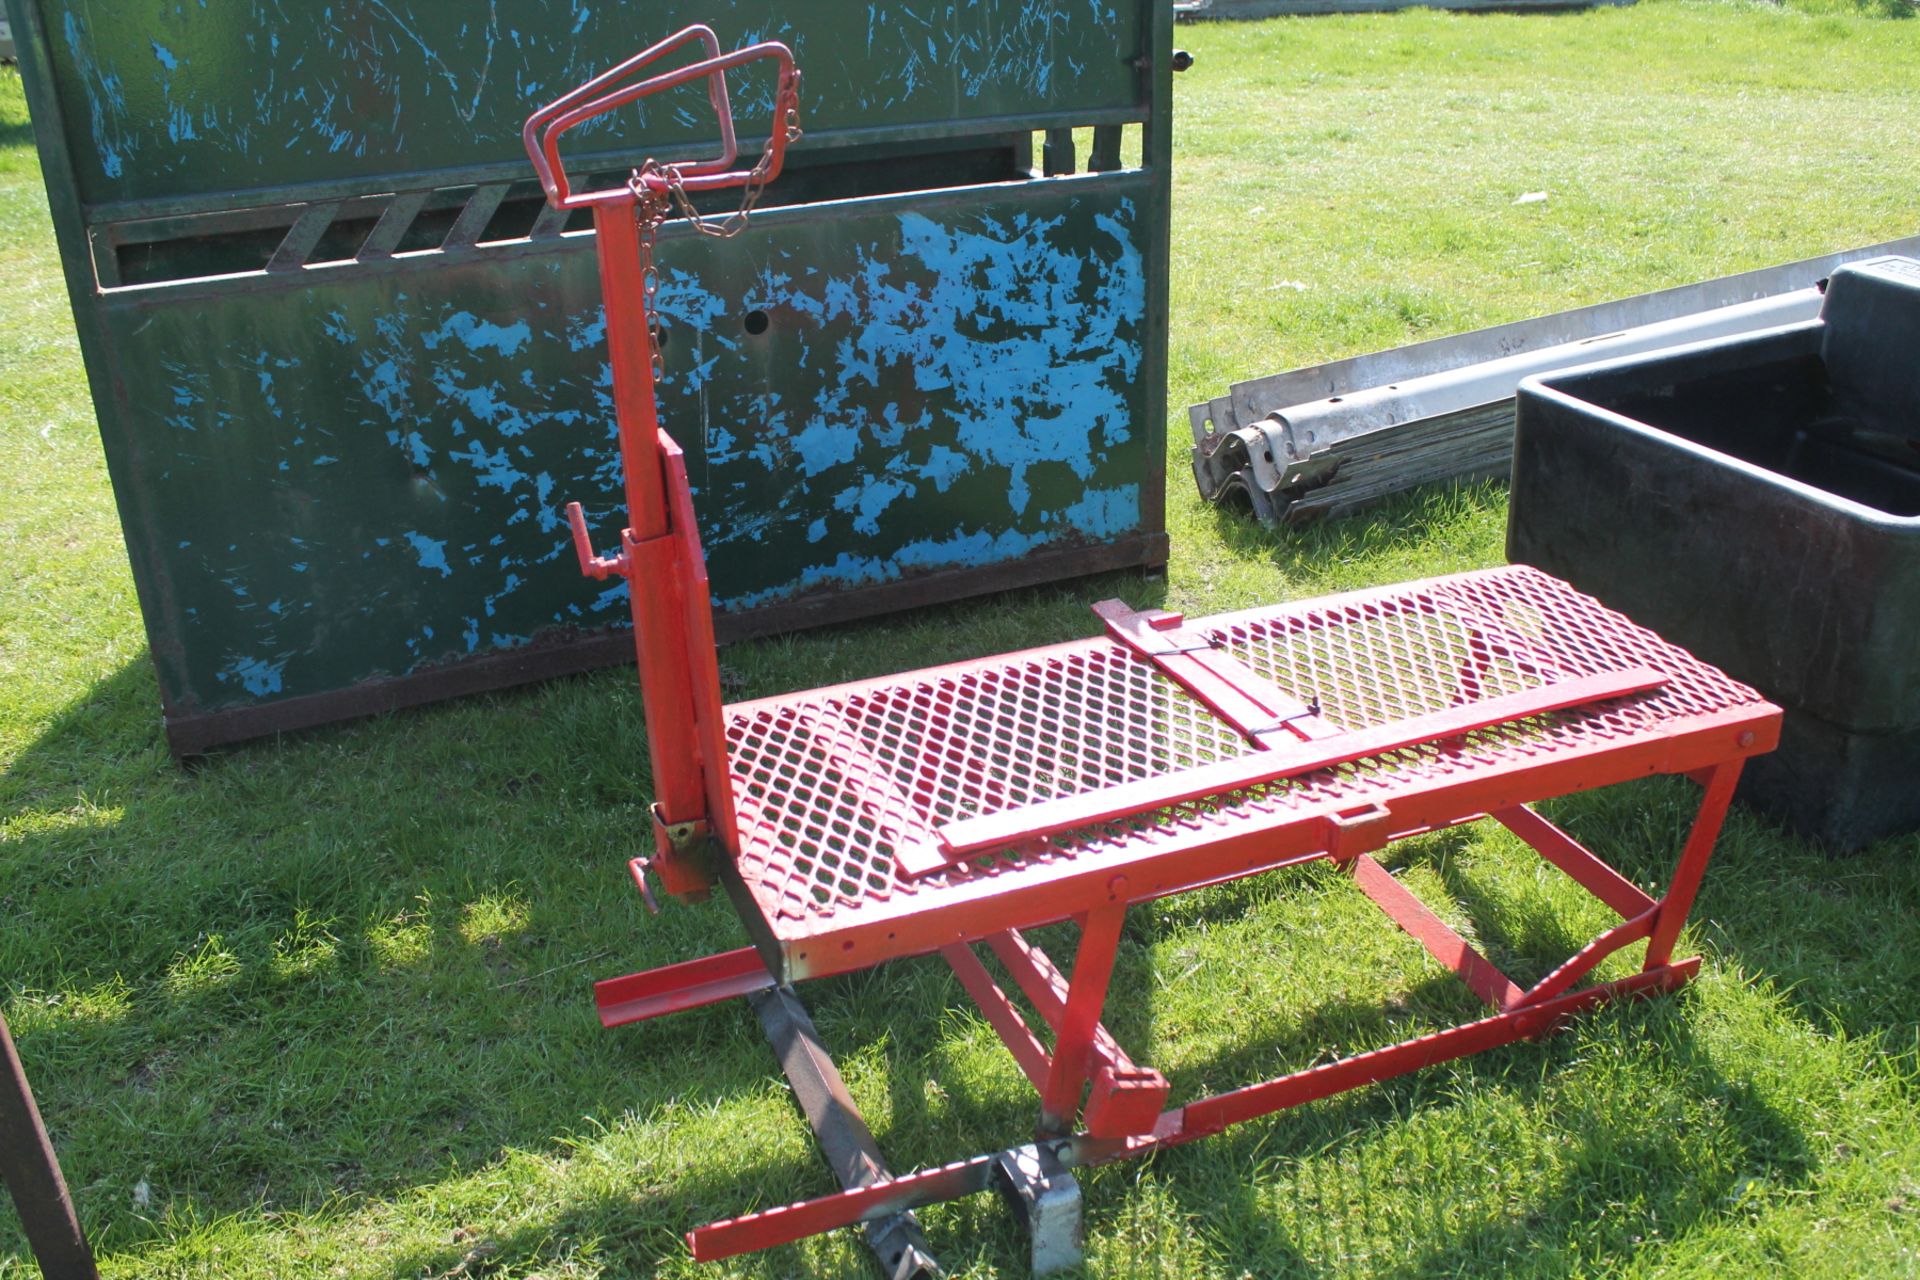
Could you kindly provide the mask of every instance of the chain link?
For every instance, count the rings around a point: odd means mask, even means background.
[[[662,165],[650,159],[632,173],[628,185],[635,198],[634,211],[638,233],[644,310],[648,318],[649,356],[655,378],[663,376],[660,317],[655,304],[659,280],[654,256],[659,230],[678,204],[681,215],[698,235],[730,240],[744,230],[770,178],[775,149],[770,141],[745,181],[741,207],[718,221],[701,216],[684,187],[684,178],[678,165]],[[776,119],[785,131],[785,142],[789,145],[803,137],[799,108],[799,73],[795,71],[790,85],[780,93],[776,108]],[[661,177],[665,189],[646,184],[647,177]]]

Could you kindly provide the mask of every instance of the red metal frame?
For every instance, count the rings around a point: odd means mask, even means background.
[[[1039,1139],[1063,1166],[1095,1164],[1187,1142],[1243,1120],[1545,1032],[1594,1003],[1681,986],[1700,962],[1671,959],[1745,759],[1775,745],[1781,713],[1756,694],[1545,575],[1522,568],[1488,570],[1195,622],[1108,602],[1096,607],[1105,637],[727,707],[720,697],[707,586],[682,455],[658,422],[638,204],[674,184],[701,190],[754,180],[739,168],[724,73],[756,58],[777,62],[784,97],[798,76],[784,47],[764,44],[723,56],[711,31],[692,27],[586,84],[528,120],[527,149],[555,206],[594,208],[630,520],[618,556],[594,556],[577,506],[569,510],[583,572],[629,579],[657,800],[655,866],[678,895],[724,880],[756,946],[601,983],[595,994],[609,1027],[916,954],[941,954],[1040,1095]],[[1316,858],[1334,861],[1377,906],[1493,1010],[1478,1021],[1172,1108],[1165,1077],[1133,1062],[1100,1021],[1130,905]],[[1491,816],[1622,918],[1530,988],[1522,990],[1370,855],[1393,840]],[[1660,773],[1686,774],[1704,785],[1701,807],[1663,895],[1651,897],[1528,806],[1538,800]],[[573,194],[557,151],[567,128],[648,94],[705,78],[720,124],[722,156],[697,166],[647,166],[623,189]],[[695,1258],[722,1258],[988,1187],[998,1157],[994,1153],[699,1228],[688,1236]],[[1071,918],[1081,931],[1071,979],[1020,931]],[[1606,957],[1644,940],[1639,973],[1579,988]],[[697,42],[705,59],[633,84],[641,66]],[[1031,1022],[973,949],[985,942],[1039,1020]],[[785,135],[777,124],[763,172],[777,172]]]

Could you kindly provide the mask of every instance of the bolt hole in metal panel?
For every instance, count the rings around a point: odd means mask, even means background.
[[[526,102],[600,70],[609,53],[698,18],[730,40],[787,40],[805,65],[806,134],[746,235],[725,254],[669,223],[661,248],[666,367],[662,412],[687,447],[723,637],[828,621],[1084,572],[1163,562],[1167,70],[1148,55],[1171,42],[1171,19],[1149,0],[1063,8],[1030,0],[990,0],[911,19],[906,5],[793,7],[746,0],[627,7],[503,0],[480,16],[415,0],[366,12],[232,0],[185,6],[142,0],[103,11],[66,0],[8,0],[106,452],[176,752],[622,659],[623,584],[583,584],[568,573],[563,496],[611,510],[620,493],[591,234],[583,217],[546,211],[517,137]],[[710,153],[700,92],[570,136],[568,162],[594,185],[618,183],[638,160]],[[746,74],[733,88],[743,128],[767,114],[771,85]]]

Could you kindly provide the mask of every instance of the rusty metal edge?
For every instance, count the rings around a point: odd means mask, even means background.
[[[184,761],[238,743],[607,667],[633,660],[633,640],[629,630],[606,628],[538,640],[523,649],[487,654],[397,677],[378,678],[337,690],[272,703],[164,716],[167,744],[176,761]],[[857,620],[906,609],[1122,569],[1154,570],[1167,564],[1169,542],[1165,531],[1154,530],[1105,544],[1044,551],[1006,564],[928,574],[896,582],[835,592],[823,592],[743,612],[716,616],[716,635],[721,643]]]

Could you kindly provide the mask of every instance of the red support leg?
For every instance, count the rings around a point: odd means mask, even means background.
[[[1705,795],[1665,896],[1661,898],[1646,952],[1644,968],[1651,970],[1668,964],[1680,930],[1688,916],[1738,782],[1745,760],[1737,759],[1713,767],[1707,780]]]
[[[1529,1007],[1498,1013],[1488,1018],[1187,1104],[1181,1111],[1179,1135],[1160,1139],[1164,1144],[1213,1134],[1235,1123],[1309,1102],[1550,1031],[1572,1014],[1621,996],[1676,989],[1697,970],[1697,960],[1566,994]]]
[[[1555,997],[1570,988],[1609,955],[1649,935],[1654,921],[1654,914],[1650,911],[1605,931],[1540,981],[1515,1003],[1515,1007],[1535,1005]]]
[[[1097,1165],[1208,1137],[1234,1124],[1550,1031],[1572,1016],[1609,1000],[1673,990],[1694,976],[1698,961],[1692,960],[1568,994],[1520,1009],[1193,1102],[1163,1114],[1151,1134],[1112,1142],[1077,1136],[1048,1144],[1058,1159],[1071,1168]],[[886,1181],[697,1228],[687,1236],[695,1260],[708,1261],[792,1241],[833,1229],[987,1189],[999,1152],[895,1177]]]
[[[1041,1134],[1063,1134],[1071,1130],[1088,1072],[1090,1052],[1106,998],[1126,911],[1125,901],[1115,901],[1087,912],[1066,1005],[1061,1019],[1046,1087],[1042,1091]]]
[[[1531,846],[1547,860],[1606,904],[1624,919],[1640,915],[1655,906],[1653,899],[1551,822],[1524,805],[1497,811],[1490,815]]]
[[[1169,1083],[1157,1070],[1135,1066],[1104,1026],[1096,1021],[1087,1054],[1093,1084],[1084,1115],[1086,1127],[1096,1137],[1115,1138],[1149,1132],[1154,1125],[1169,1093]],[[1045,1021],[1058,1032],[1065,1015],[1070,985],[1043,950],[1027,941],[1017,930],[989,936],[987,941]]]

